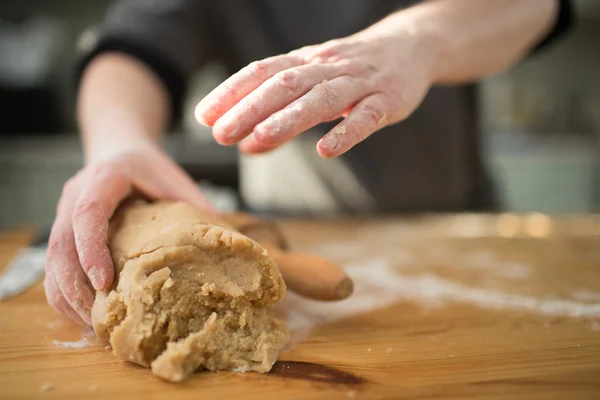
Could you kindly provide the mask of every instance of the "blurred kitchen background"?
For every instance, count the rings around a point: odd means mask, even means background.
[[[503,209],[507,211],[557,213],[587,213],[600,211],[600,38],[600,0],[574,0],[578,19],[576,28],[557,44],[508,73],[491,78],[481,83],[481,126],[485,139],[487,161],[497,181]],[[85,40],[84,30],[102,18],[109,1],[43,0],[0,1],[0,228],[35,223],[50,223],[64,182],[80,168],[82,159],[74,118],[73,58],[78,41]],[[189,91],[185,117],[181,131],[167,137],[166,148],[194,177],[212,182],[228,194],[218,198],[227,203],[222,207],[234,207],[237,201],[238,167],[235,149],[215,145],[208,131],[194,122],[192,112],[196,102],[225,77],[220,65],[209,65],[197,75]]]

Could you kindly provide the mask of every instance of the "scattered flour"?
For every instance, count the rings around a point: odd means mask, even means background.
[[[88,327],[84,327],[80,332],[82,339],[78,341],[65,341],[53,340],[52,342],[54,346],[73,349],[80,349],[88,347],[92,345],[98,344],[96,338],[95,333],[92,328]],[[108,346],[104,348],[111,348]]]
[[[439,308],[451,303],[467,303],[478,307],[492,309],[520,309],[548,316],[589,317],[600,317],[600,304],[591,304],[574,301],[557,299],[541,299],[524,295],[467,286],[430,273],[408,276],[399,275],[386,259],[378,258],[365,262],[346,266],[346,272],[353,278],[355,285],[355,292],[349,299],[333,303],[321,303],[303,298],[293,293],[288,293],[280,304],[286,314],[289,327],[292,332],[292,341],[298,341],[307,336],[311,328],[317,325],[333,322],[350,316],[385,307],[400,301],[416,303],[425,308]]]
[[[467,254],[461,257],[453,257],[465,267],[487,269],[491,270],[495,276],[497,276],[512,279],[523,279],[530,275],[530,267],[521,263],[509,262],[505,262],[498,260],[493,252],[489,250],[479,250]]]
[[[232,370],[233,372],[244,373],[248,371],[248,367],[245,365],[243,366],[236,367]]]
[[[53,340],[52,342],[55,346],[59,347],[75,349],[79,349],[87,347],[89,344],[87,337],[84,337],[84,338],[78,341],[69,341],[61,342],[63,341]]]
[[[516,280],[527,278],[531,272],[530,266],[520,263],[500,260],[492,250],[486,249],[475,250],[464,254],[458,253],[442,246],[435,247],[422,254],[418,258],[410,251],[394,245],[390,248],[382,251],[386,259],[392,260],[395,268],[414,266],[417,261],[423,262],[447,262],[451,260],[455,264],[465,268],[480,270],[485,270],[491,276]],[[369,252],[369,244],[352,241],[337,241],[314,246],[310,252],[332,260],[350,260],[360,258]]]
[[[54,329],[60,326],[64,323],[62,320],[55,320],[46,323],[46,326],[51,329]]]
[[[49,383],[42,383],[39,390],[41,392],[46,392],[52,390],[54,388],[53,384]]]
[[[573,297],[577,300],[589,302],[600,302],[600,292],[595,292],[587,290],[580,290],[573,293],[572,292]]]
[[[511,279],[522,279],[527,278],[530,274],[530,267],[526,265],[517,263],[504,263],[499,265],[495,275]]]
[[[495,257],[494,253],[488,250],[480,250],[471,253],[466,256],[466,263],[468,266],[479,267],[493,267],[497,263],[497,259]]]
[[[364,254],[365,250],[363,245],[348,241],[337,241],[335,242],[329,242],[313,247],[310,252],[328,258],[333,259],[356,258]]]

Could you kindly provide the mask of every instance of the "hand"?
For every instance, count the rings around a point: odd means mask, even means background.
[[[273,149],[319,123],[334,120],[342,116],[346,117],[317,143],[317,152],[324,157],[334,157],[340,155],[381,128],[404,119],[416,109],[431,86],[434,58],[424,42],[418,40],[418,36],[401,30],[389,36],[374,29],[365,31],[350,37],[303,48],[284,55],[277,56],[250,64],[224,82],[203,99],[196,107],[196,117],[200,123],[213,127],[213,135],[218,143],[229,145],[241,142],[240,151],[247,153],[260,153]]]
[[[57,215],[51,230],[46,266],[45,287],[47,300],[52,307],[77,322],[91,325],[90,311],[94,300],[94,293],[88,284],[88,277],[95,290],[106,290],[113,283],[114,269],[107,243],[109,220],[120,203],[135,190],[153,199],[183,200],[206,210],[213,209],[190,178],[163,152],[153,144],[143,141],[125,151],[114,153],[100,161],[90,164],[81,170],[65,184],[57,209]]]

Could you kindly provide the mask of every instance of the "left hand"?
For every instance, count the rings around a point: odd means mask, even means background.
[[[324,157],[339,156],[381,128],[405,119],[418,107],[431,85],[435,61],[432,53],[418,36],[409,32],[396,32],[392,35],[368,30],[349,37],[299,49],[291,52],[252,63],[229,78],[203,99],[196,107],[195,114],[200,123],[213,127],[213,136],[219,144],[230,145],[240,142],[240,151],[247,153],[260,153],[273,149],[321,122],[346,117],[317,143],[317,152]]]

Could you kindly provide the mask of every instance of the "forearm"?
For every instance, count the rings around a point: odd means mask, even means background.
[[[467,82],[499,72],[514,64],[547,34],[555,21],[558,5],[557,0],[432,0],[393,14],[368,29],[365,33],[386,36],[392,36],[396,34],[413,36],[432,52],[433,64],[431,70],[432,83],[447,84]]]
[[[78,99],[78,119],[87,163],[99,160],[116,152],[149,144],[158,139],[166,128],[170,115],[170,107],[167,92],[163,85],[146,66],[129,56],[115,53],[107,53],[99,56],[90,63],[83,74]]]

